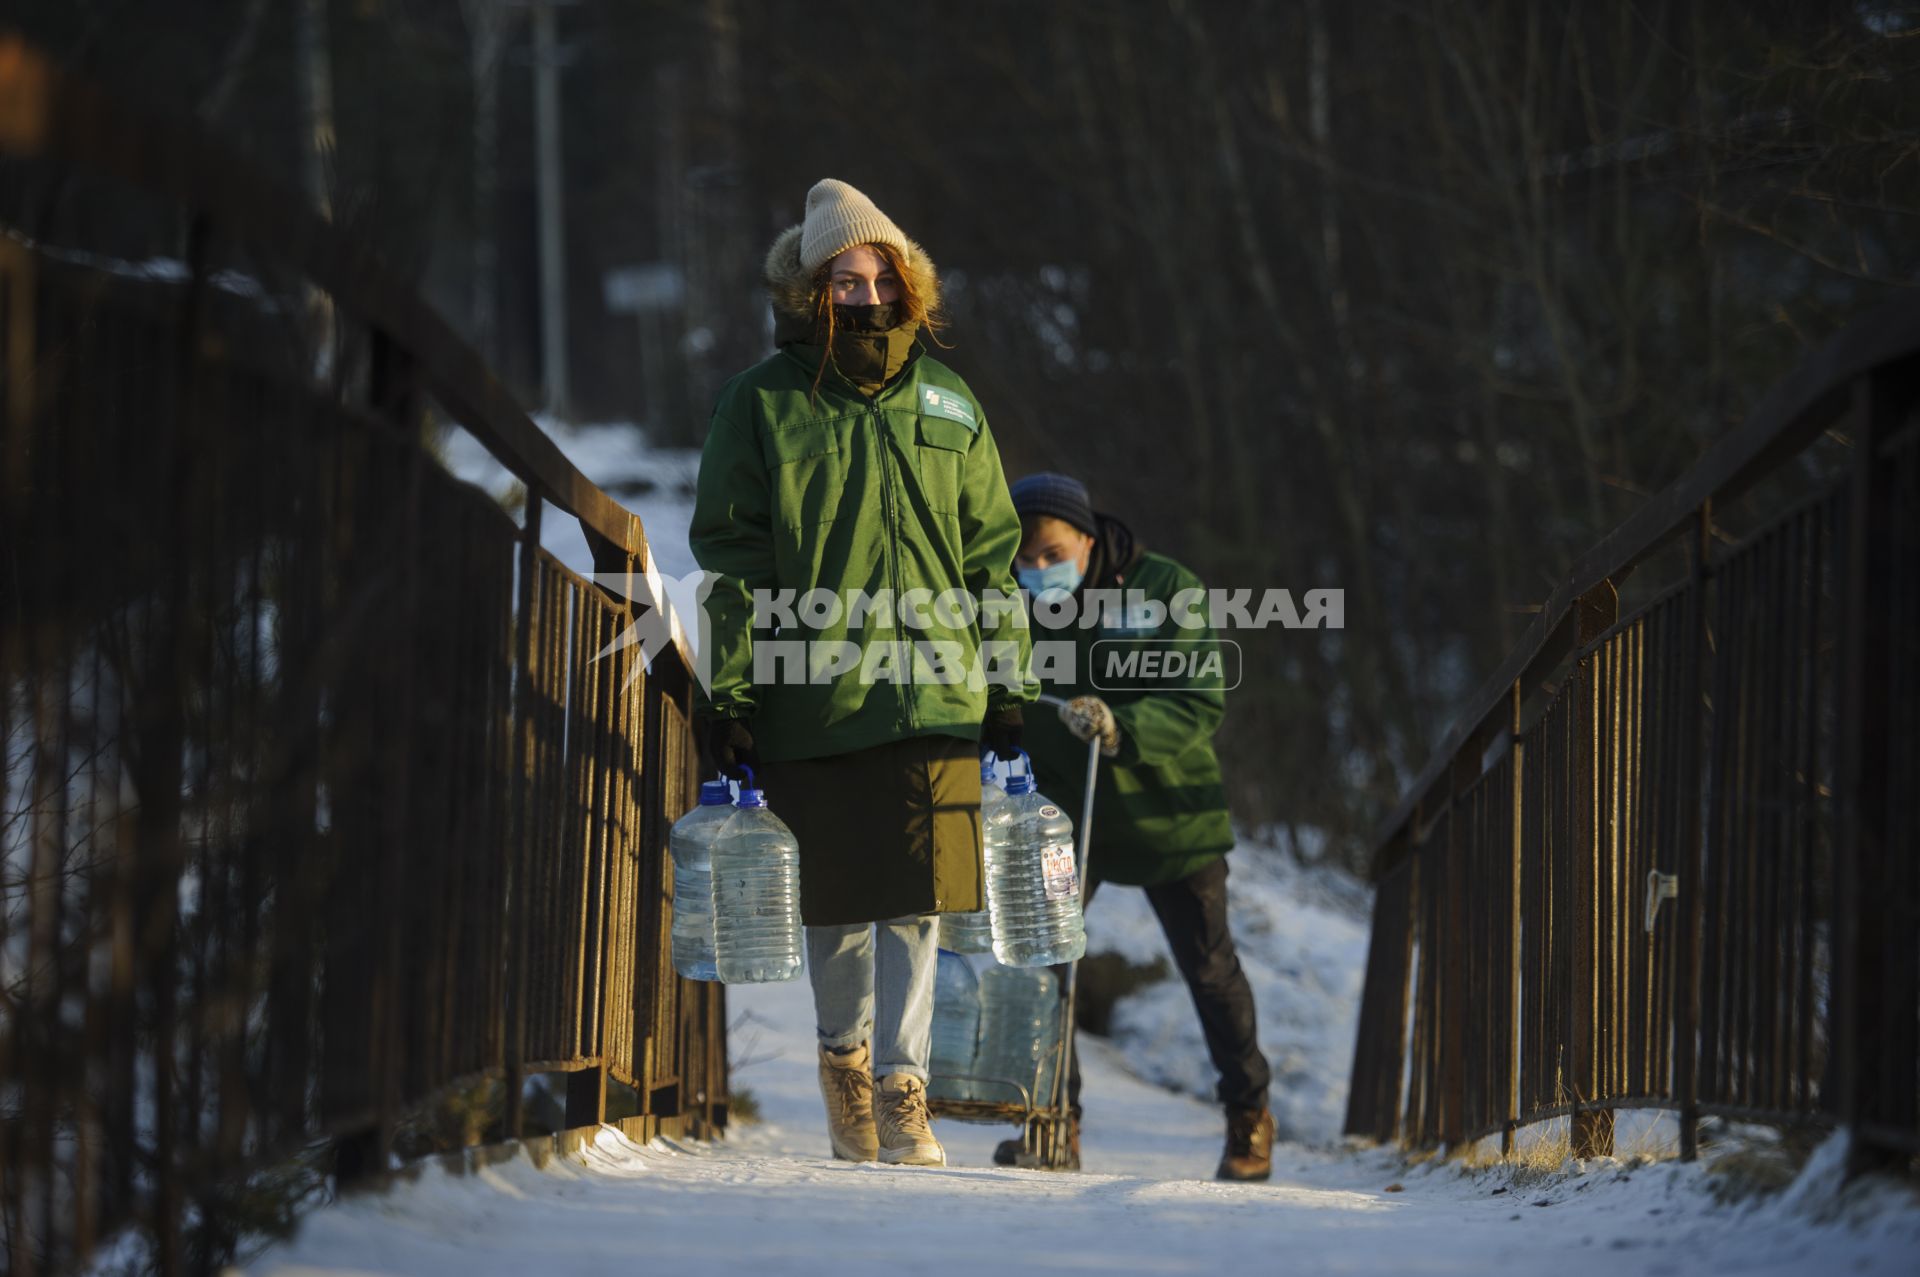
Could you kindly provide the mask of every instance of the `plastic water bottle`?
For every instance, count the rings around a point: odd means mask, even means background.
[[[940,945],[957,953],[987,953],[993,949],[990,909],[984,907],[978,911],[942,914],[940,926]],[[990,839],[993,835],[992,813],[1006,803],[1006,796],[995,780],[993,763],[990,755],[981,761],[981,808],[983,835]],[[1003,821],[1000,827],[1003,831],[1007,827]]]
[[[944,948],[938,952],[932,1027],[929,1097],[958,1100],[976,1099],[974,1085],[970,1078],[958,1076],[976,1074],[976,1053],[981,1013],[979,982],[967,958]]]
[[[714,917],[711,846],[723,824],[734,815],[731,790],[725,779],[701,783],[698,804],[673,825],[668,836],[674,876],[673,918],[671,931],[673,964],[682,977],[707,981],[719,980],[714,951]]]
[[[1054,973],[1046,968],[1018,968],[995,965],[980,977],[981,1022],[976,1072],[982,1076],[1013,1082],[1027,1089],[1037,1103],[1045,1103],[1054,1065],[1053,1053],[1060,1043],[1060,993]],[[1004,1087],[981,1086],[982,1097],[1011,1102],[1018,1097]]]
[[[1000,963],[1014,967],[1040,967],[1079,959],[1084,953],[1086,943],[1072,822],[1060,808],[1035,790],[1029,758],[1025,773],[1011,776],[1006,785],[1007,801],[995,811],[986,839],[987,869],[994,952]]]
[[[775,982],[793,978],[801,969],[802,927],[799,908],[799,864],[797,842],[792,832],[768,809],[763,791],[753,787],[751,770],[731,815],[712,842],[711,857],[714,891],[716,964],[719,978],[727,984]]]

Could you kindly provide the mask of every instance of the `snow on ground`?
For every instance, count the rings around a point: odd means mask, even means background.
[[[1262,1048],[1274,1072],[1270,1103],[1283,1137],[1309,1141],[1332,1141],[1343,1123],[1368,936],[1367,892],[1353,879],[1335,870],[1303,869],[1279,851],[1246,839],[1229,857],[1229,920],[1241,961],[1253,988]],[[1140,989],[1115,1005],[1113,1033],[1132,1070],[1147,1079],[1210,1100],[1217,1077],[1206,1054],[1190,995],[1168,959],[1169,979]],[[1115,951],[1136,964],[1167,953],[1160,926],[1140,889],[1102,883],[1088,912],[1089,951]],[[1095,1096],[1082,1096],[1092,1121]]]
[[[1718,1205],[1702,1167],[1603,1160],[1542,1176],[1462,1169],[1457,1163],[1409,1167],[1393,1152],[1282,1145],[1270,1184],[1230,1186],[1209,1180],[1221,1132],[1214,1107],[1132,1077],[1116,1047],[1091,1040],[1085,1090],[1100,1106],[1084,1137],[1085,1170],[1077,1175],[991,1167],[990,1147],[1012,1128],[937,1123],[951,1160],[947,1168],[890,1168],[830,1160],[815,1075],[810,996],[804,977],[787,984],[731,988],[736,1084],[753,1092],[764,1119],[711,1146],[660,1139],[639,1147],[609,1128],[583,1157],[539,1170],[519,1159],[462,1179],[434,1169],[384,1195],[357,1196],[310,1214],[296,1238],[247,1265],[246,1272],[277,1277],[346,1277],[350,1274],[487,1277],[563,1271],[576,1277],[641,1272],[828,1274],[874,1271],[938,1274],[1275,1272],[1422,1273],[1544,1272],[1561,1277],[1696,1273],[1908,1273],[1920,1248],[1920,1212],[1908,1189],[1869,1184],[1840,1196],[1832,1149],[1824,1149],[1787,1194],[1756,1204]]]

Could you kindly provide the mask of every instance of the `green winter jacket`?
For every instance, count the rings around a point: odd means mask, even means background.
[[[819,348],[793,344],[732,379],[720,394],[704,449],[691,528],[691,547],[702,568],[720,575],[708,597],[711,691],[700,699],[704,712],[751,718],[757,749],[770,762],[830,756],[918,735],[945,734],[975,741],[990,706],[1030,698],[1038,688],[1024,680],[1029,637],[1010,569],[1021,533],[985,414],[966,383],[916,343],[903,368],[870,399],[829,364],[814,393]],[[926,603],[952,589],[979,598],[991,589],[1015,603],[1012,610],[970,618]],[[777,614],[754,624],[754,590],[792,591],[793,625]],[[892,599],[895,616],[878,609],[853,618],[846,592],[858,588],[872,600]],[[805,612],[798,601],[817,588],[840,598],[839,612]],[[847,655],[856,648],[859,663],[843,672],[809,663]],[[802,655],[788,644],[811,643]]]
[[[1115,690],[1112,656],[1133,647],[1204,651],[1215,641],[1213,630],[1180,628],[1170,611],[1158,627],[1127,628],[1140,618],[1101,612],[1113,625],[1052,631],[1035,623],[1035,643],[1070,641],[1073,646],[1073,678],[1044,678],[1043,691],[1067,700],[1080,695],[1097,695],[1111,707],[1121,730],[1118,756],[1101,758],[1096,786],[1089,877],[1120,884],[1149,886],[1186,877],[1232,848],[1234,837],[1212,737],[1224,714],[1226,677],[1237,673],[1237,657],[1224,660],[1219,674],[1162,685],[1158,690]],[[1099,515],[1097,559],[1076,598],[1085,609],[1089,590],[1139,591],[1145,599],[1167,605],[1180,591],[1205,589],[1196,575],[1169,557],[1137,549],[1126,526],[1108,515]],[[1073,736],[1051,709],[1028,713],[1025,738],[1040,790],[1080,820],[1089,745]],[[1036,652],[1036,664],[1046,673],[1044,653]]]

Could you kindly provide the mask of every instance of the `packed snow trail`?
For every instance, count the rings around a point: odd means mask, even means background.
[[[1599,1164],[1525,1184],[1503,1170],[1467,1174],[1454,1164],[1408,1170],[1390,1153],[1280,1146],[1270,1184],[1229,1186],[1209,1179],[1222,1136],[1216,1108],[1132,1078],[1114,1047],[1092,1040],[1086,1058],[1085,1172],[1074,1174],[993,1168],[988,1153],[1011,1128],[936,1123],[951,1160],[947,1168],[890,1168],[828,1159],[804,981],[731,990],[737,1084],[752,1091],[765,1116],[712,1146],[659,1141],[637,1147],[609,1127],[580,1160],[539,1170],[519,1159],[465,1178],[434,1170],[385,1194],[358,1196],[312,1213],[296,1238],[248,1266],[248,1272],[288,1277],[382,1273],[420,1277],[524,1277],[528,1272],[631,1276],[636,1272],[790,1274],[873,1272],[982,1274],[1299,1272],[1619,1274],[1909,1272],[1920,1247],[1920,1211],[1885,1200],[1823,1199],[1833,1178],[1815,1165],[1795,1190],[1757,1206],[1715,1204],[1700,1166]]]

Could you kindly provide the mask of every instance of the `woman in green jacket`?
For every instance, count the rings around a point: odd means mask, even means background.
[[[930,355],[920,339],[939,324],[939,278],[925,252],[853,186],[827,178],[808,191],[804,221],[776,238],[765,263],[778,352],[732,379],[721,391],[701,460],[691,545],[702,568],[719,576],[708,598],[700,740],[711,768],[753,765],[801,848],[801,905],[820,1044],[820,1077],[834,1156],[906,1164],[945,1164],[929,1126],[926,1101],[938,914],[983,909],[978,746],[1009,754],[1018,742],[1029,643],[1010,568],[1021,534],[985,415],[966,383]],[[1013,609],[928,606],[941,597],[1013,600]]]

